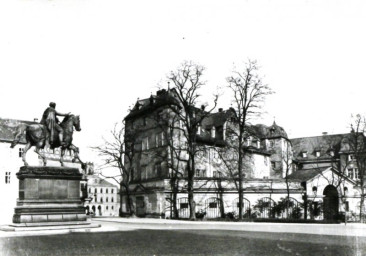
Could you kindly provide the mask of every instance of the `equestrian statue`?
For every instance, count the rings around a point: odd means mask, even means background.
[[[14,139],[10,148],[14,148],[20,140],[25,130],[26,140],[26,145],[23,152],[22,159],[25,166],[29,166],[26,160],[27,151],[33,146],[36,147],[35,151],[42,159],[44,166],[46,166],[47,162],[45,155],[39,150],[46,148],[54,149],[57,148],[61,148],[61,153],[60,160],[61,166],[64,166],[64,157],[66,150],[72,150],[74,154],[73,163],[77,160],[82,164],[82,169],[85,169],[85,164],[79,159],[79,150],[76,146],[72,144],[73,136],[73,130],[81,131],[80,122],[80,117],[72,114],[71,113],[63,114],[56,111],[56,103],[51,102],[48,107],[44,112],[41,120],[39,124],[22,124],[18,126]],[[60,124],[57,116],[64,116],[63,120]]]

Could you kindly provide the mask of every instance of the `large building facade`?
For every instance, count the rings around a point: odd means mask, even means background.
[[[350,151],[345,149],[344,138],[348,135],[324,135],[317,139],[309,138],[289,139],[284,129],[275,123],[269,126],[260,124],[249,127],[245,147],[243,200],[244,216],[249,217],[267,218],[290,217],[334,220],[339,217],[340,212],[347,211],[353,219],[359,210],[360,194],[357,179],[357,171],[352,163],[344,160],[352,157]],[[175,116],[171,106],[174,101],[174,91],[161,90],[149,98],[137,101],[134,107],[126,117],[126,126],[125,143],[133,143],[135,155],[132,160],[126,158],[126,165],[131,167],[130,184],[130,192],[135,212],[139,216],[173,217],[175,200],[179,218],[187,218],[189,214],[188,206],[186,172],[185,168],[187,156],[186,145],[183,128]],[[229,214],[238,214],[238,185],[235,176],[237,161],[235,149],[235,138],[231,132],[237,128],[233,116],[236,112],[232,109],[218,111],[204,116],[197,130],[196,142],[199,149],[196,154],[195,163],[194,199],[197,211],[206,213],[206,218],[216,218]],[[281,208],[289,194],[290,211]],[[204,108],[196,108],[197,115],[203,114]],[[180,177],[178,182],[174,178]],[[124,204],[123,211],[127,209]]]

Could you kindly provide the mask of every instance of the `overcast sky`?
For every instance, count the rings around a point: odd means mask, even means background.
[[[0,117],[27,120],[40,117],[50,101],[56,101],[58,111],[80,114],[83,131],[74,135],[74,143],[81,148],[81,156],[87,161],[96,161],[88,146],[98,145],[115,123],[121,121],[137,98],[146,98],[156,91],[158,83],[165,85],[168,72],[175,69],[183,60],[191,60],[206,67],[205,79],[208,83],[202,101],[208,101],[217,86],[226,86],[225,78],[230,75],[234,64],[240,67],[248,58],[257,60],[261,67],[260,73],[265,76],[264,80],[276,93],[267,98],[264,119],[257,121],[268,125],[272,123],[275,115],[276,123],[284,127],[291,138],[319,135],[323,132],[336,133],[349,131],[350,114],[365,113],[366,59],[366,1],[277,0],[203,1],[175,1],[65,0],[0,0],[0,84],[1,90]],[[219,107],[228,108],[230,104],[227,93],[222,96]]]

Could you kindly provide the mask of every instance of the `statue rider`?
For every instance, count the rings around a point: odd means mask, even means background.
[[[55,130],[59,133],[59,137],[60,145],[64,147],[65,143],[63,140],[63,130],[59,124],[59,120],[58,120],[57,116],[66,116],[70,114],[71,113],[63,114],[56,111],[56,103],[52,102],[51,102],[48,107],[44,112],[41,120],[40,123],[46,126],[48,130],[49,134],[49,136],[48,141],[51,146],[54,142],[54,134]]]

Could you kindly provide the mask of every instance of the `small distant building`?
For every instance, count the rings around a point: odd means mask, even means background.
[[[118,191],[118,187],[107,181],[101,178],[97,175],[89,175],[85,178],[87,178],[87,193],[88,191],[87,199],[85,203],[86,214],[90,214],[93,216],[118,216],[119,208],[119,202],[117,196]]]

